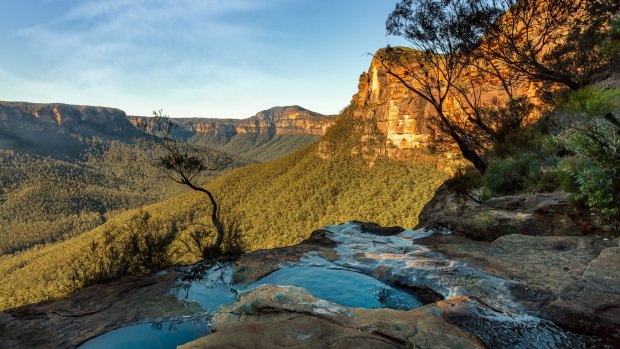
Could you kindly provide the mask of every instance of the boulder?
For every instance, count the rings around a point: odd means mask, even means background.
[[[291,287],[263,286],[253,291],[241,296],[237,303],[222,307],[215,316],[212,323],[215,333],[179,347],[184,349],[213,348],[369,348],[483,348],[484,346],[478,338],[445,321],[439,314],[436,308],[422,308],[411,311],[400,311],[388,309],[369,310],[357,308],[349,308],[315,298],[303,288]]]
[[[436,193],[433,199],[425,206],[420,215],[420,222],[416,228],[446,228],[451,230],[455,233],[476,240],[491,241],[505,235],[516,234],[539,236],[577,236],[591,233],[595,230],[588,213],[571,205],[564,192],[524,194],[510,196],[498,197],[479,203],[451,191],[444,184]]]

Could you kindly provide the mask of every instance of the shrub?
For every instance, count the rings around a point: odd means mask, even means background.
[[[72,280],[77,288],[112,280],[128,274],[146,274],[172,266],[171,255],[171,245],[177,234],[178,230],[175,223],[167,224],[151,219],[150,213],[141,211],[132,217],[124,226],[105,232],[102,242],[94,240],[89,244],[89,251],[72,264]]]
[[[186,258],[186,255],[192,255],[199,260],[204,260],[222,257],[235,257],[240,255],[246,250],[246,244],[243,240],[240,220],[236,218],[220,218],[224,227],[224,234],[222,244],[219,248],[214,244],[216,232],[211,225],[204,224],[195,221],[191,222],[180,237],[179,242],[180,247],[176,251],[180,258]]]
[[[511,194],[523,190],[526,184],[526,178],[531,169],[531,165],[526,160],[510,157],[508,158],[494,161],[490,163],[488,168],[482,179],[483,185],[491,190],[494,194]]]
[[[566,147],[574,156],[564,161],[563,170],[570,180],[564,182],[564,188],[573,195],[574,199],[584,204],[598,214],[598,225],[605,230],[619,232],[620,225],[620,125],[613,111],[619,109],[620,89],[615,88],[603,90],[595,87],[591,87],[580,90],[571,95],[565,106],[571,120],[571,126],[557,137],[558,141]]]
[[[490,162],[489,166],[482,179],[482,185],[490,190],[492,195],[506,195],[513,194],[524,191],[538,191],[547,192],[555,190],[560,187],[561,177],[561,173],[555,169],[559,159],[553,155],[542,152],[538,154],[530,153],[526,153],[516,157],[510,157]]]
[[[462,195],[476,202],[484,201],[485,198],[480,196],[481,178],[480,172],[471,167],[458,167],[453,177],[452,177],[446,181],[447,188],[451,191],[460,195]]]

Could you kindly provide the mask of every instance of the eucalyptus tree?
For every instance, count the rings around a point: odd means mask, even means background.
[[[453,110],[448,110],[447,103],[458,91],[461,82],[471,66],[475,48],[485,31],[502,12],[491,2],[463,0],[402,0],[388,17],[386,27],[388,34],[400,36],[409,41],[410,49],[389,47],[378,52],[375,56],[387,73],[395,78],[412,92],[433,106],[433,116],[440,131],[450,137],[458,147],[464,158],[470,161],[479,172],[484,173],[487,165],[482,156],[482,152],[469,124],[462,122],[462,118],[456,117]]]
[[[157,165],[162,171],[166,177],[175,182],[186,186],[192,190],[205,194],[211,203],[211,222],[216,232],[216,238],[213,245],[203,252],[204,256],[220,254],[225,235],[225,228],[220,219],[220,208],[212,192],[197,183],[197,179],[207,172],[220,171],[226,168],[228,164],[208,159],[198,154],[195,149],[185,142],[179,140],[173,134],[175,124],[161,110],[153,112],[152,119],[139,119],[138,126],[146,133],[153,136],[162,151],[157,160]]]

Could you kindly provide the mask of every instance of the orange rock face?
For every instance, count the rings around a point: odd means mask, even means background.
[[[203,118],[181,119],[173,119],[186,131],[205,135],[231,137],[238,134],[264,134],[273,135],[277,134],[288,135],[311,135],[322,136],[331,125],[335,122],[336,116],[330,115],[324,115],[296,106],[290,106],[288,107],[276,107],[257,113],[256,115],[246,119],[211,119]],[[134,117],[129,120],[135,125],[138,118]]]
[[[430,127],[436,114],[435,110],[431,104],[410,90],[394,76],[388,74],[384,66],[375,58],[371,63],[369,70],[361,74],[358,86],[358,93],[353,96],[351,104],[353,108],[353,116],[359,120],[363,120],[363,143],[373,141],[375,149],[378,140],[382,145],[376,152],[395,158],[404,158],[414,150],[426,148],[430,145]],[[499,85],[489,81],[482,81],[478,84],[484,92],[480,94],[481,102],[490,104],[494,99],[505,100],[505,95]],[[464,117],[457,99],[449,96],[444,103],[444,111],[448,117],[456,119]],[[535,86],[529,85],[524,87],[515,95],[525,95],[532,97],[535,91]],[[398,75],[404,76],[402,69],[393,68]],[[414,87],[416,83],[410,82]]]
[[[257,113],[255,116],[242,120],[229,120],[238,134],[245,134],[249,133],[256,134],[307,134],[320,136],[324,134],[327,128],[333,124],[335,120],[335,116],[327,116],[307,110],[297,106],[289,107],[277,107]],[[205,124],[195,125],[197,133],[201,130],[206,130]],[[207,128],[211,131],[214,126],[210,126]]]
[[[388,75],[386,70],[374,59],[369,70],[361,75],[358,86],[359,92],[353,96],[352,104],[354,108],[354,117],[365,120],[365,133],[367,137],[373,137],[377,131],[385,136],[387,153],[392,153],[397,149],[412,149],[425,147],[428,140],[428,103],[420,97],[415,95],[394,77]]]

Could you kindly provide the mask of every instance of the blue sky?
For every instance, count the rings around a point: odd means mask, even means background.
[[[161,108],[173,117],[246,117],[273,106],[297,104],[324,114],[336,113],[347,105],[356,90],[359,74],[368,69],[370,57],[366,54],[388,44],[398,45],[401,39],[386,36],[384,22],[398,0],[1,0],[0,8],[0,100],[40,102],[56,102],[117,107],[131,114],[145,115]]]

